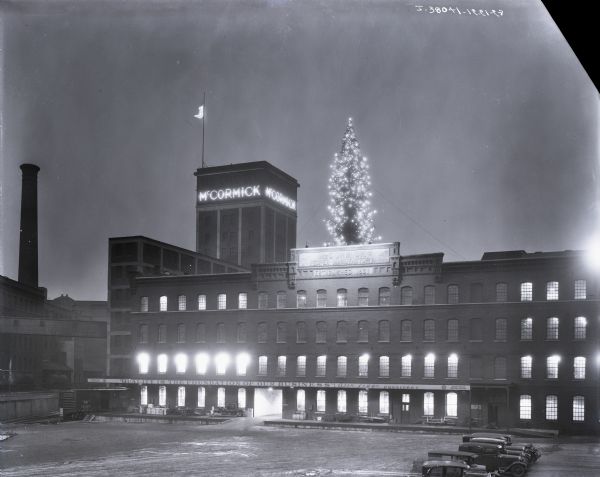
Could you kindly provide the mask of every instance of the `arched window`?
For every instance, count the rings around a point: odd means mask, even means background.
[[[479,318],[474,318],[470,320],[470,341],[482,341],[483,335],[482,320]]]
[[[358,306],[368,306],[369,302],[368,297],[369,299],[369,289],[367,288],[360,288],[358,291]]]
[[[322,377],[326,376],[326,363],[327,359],[326,355],[322,355],[317,357],[316,370],[316,376],[318,377]]]
[[[263,291],[262,291],[258,293],[258,308],[261,309],[267,309],[268,307],[268,293]]]
[[[181,323],[180,322],[177,326],[177,342],[180,343],[184,343],[185,341],[186,330],[185,329],[185,324]]]
[[[527,341],[532,340],[533,326],[533,319],[530,317],[525,318],[521,319],[521,340],[523,341]]]
[[[358,399],[358,410],[359,414],[367,414],[368,412],[368,394],[367,390],[359,390]]]
[[[209,356],[205,353],[199,353],[195,356],[195,360],[196,372],[199,375],[205,375],[207,372],[209,360]]]
[[[198,310],[206,310],[206,295],[204,294],[199,294],[198,297]]]
[[[344,390],[338,390],[337,397],[337,412],[340,413],[345,413],[346,411],[346,391]]]
[[[573,396],[573,421],[580,422],[585,420],[585,400],[584,396]]]
[[[547,282],[546,287],[547,288],[546,293],[547,297],[546,295],[547,300],[558,300],[559,298],[559,282],[557,281],[549,281],[551,282]]]
[[[247,309],[247,294],[248,293],[242,292],[238,294],[238,308],[241,309]]]
[[[426,319],[423,323],[423,340],[426,341],[435,341],[435,321],[431,319]]]
[[[435,355],[432,353],[430,353],[425,356],[424,361],[424,377],[427,378],[434,378],[435,374]]]
[[[558,340],[559,336],[559,319],[556,317],[551,317],[547,319],[546,341],[547,340]]]
[[[278,291],[277,294],[277,307],[278,309],[282,309],[287,307],[287,293],[284,291]]]
[[[368,336],[368,321],[364,320],[360,320],[358,323],[358,327],[357,340],[359,342],[368,342],[369,337]]]
[[[227,307],[227,295],[224,293],[220,293],[222,294],[218,294],[218,309],[221,310],[225,310]]]
[[[140,312],[148,312],[149,310],[149,300],[147,296],[142,296],[140,299]]]
[[[206,336],[206,328],[204,323],[197,323],[196,328],[196,342],[201,343],[205,342]]]
[[[184,386],[179,386],[178,389],[177,406],[180,407],[185,407],[186,389]]]
[[[297,357],[296,368],[296,375],[299,377],[305,377],[306,375],[306,355],[302,355]]]
[[[168,359],[166,354],[159,354],[157,357],[157,371],[162,374],[167,372],[167,363]]]
[[[139,367],[139,374],[147,374],[149,370],[149,366],[150,358],[148,354],[146,353],[140,353],[137,357],[137,359]]]
[[[164,324],[160,324],[158,325],[157,342],[160,343],[165,343],[167,338],[167,332],[166,325]]]
[[[245,343],[247,339],[247,331],[246,324],[245,322],[241,322],[237,324],[237,342],[240,343]]]
[[[495,321],[495,340],[498,341],[505,342],[507,339],[507,319],[505,318],[497,318]]]
[[[296,342],[299,343],[306,343],[307,339],[307,328],[306,323],[301,321],[302,322],[297,322],[296,327]]]
[[[458,304],[459,302],[459,289],[458,285],[454,284],[452,284],[447,286],[447,300],[448,304]]]
[[[183,354],[184,353],[180,353],[175,356],[175,364],[176,372],[180,374],[185,373],[187,369],[187,364],[188,360],[187,355]]]
[[[316,306],[319,307],[326,307],[327,305],[327,294],[326,290],[322,289],[318,290],[317,291],[317,299]]]
[[[264,356],[259,356],[258,363],[258,375],[262,376],[266,376],[268,372],[268,360],[267,356],[262,355]]]
[[[146,324],[140,324],[139,327],[139,333],[138,340],[139,338],[139,343],[143,344],[148,343],[148,325]]]
[[[197,403],[197,407],[200,408],[204,408],[205,406],[205,400],[206,392],[205,387],[201,386],[198,387]]]
[[[307,305],[307,296],[306,291],[302,290],[298,290],[300,291],[297,291],[297,308],[305,308]]]
[[[326,391],[324,390],[317,390],[317,397],[316,401],[317,412],[325,412],[326,408]]]
[[[519,402],[519,418],[522,420],[531,420],[532,414],[532,408],[531,395],[521,395]]]
[[[327,335],[327,323],[323,321],[321,321],[316,323],[316,340],[315,338],[316,343],[326,343]]]
[[[347,342],[347,325],[346,321],[339,321],[337,322],[336,333],[336,341],[339,343],[343,343]]]
[[[546,420],[556,421],[558,416],[558,395],[546,395]]]
[[[305,407],[305,390],[300,388],[297,392],[296,401],[297,406],[296,407],[298,412],[304,412],[306,408]]]
[[[579,356],[574,358],[574,379],[576,379],[580,380],[585,379],[586,373],[586,358],[581,356]]]
[[[159,300],[159,306],[160,306],[159,310],[162,311],[167,311],[168,303],[167,296],[161,296]]]
[[[401,288],[401,305],[412,305],[413,303],[413,288],[409,286],[405,286]]]
[[[217,323],[216,332],[216,342],[219,343],[225,343],[226,340],[225,325],[224,323]]]
[[[166,386],[159,386],[159,406],[166,406]]]
[[[380,356],[379,361],[379,376],[382,377],[388,377],[390,376],[389,357],[387,356]]]
[[[140,389],[140,405],[145,406],[148,404],[148,390],[146,385],[142,385]]]
[[[401,376],[404,377],[411,377],[412,371],[412,356],[410,355],[404,355],[401,359]]]
[[[217,407],[225,408],[225,388],[220,386],[217,390]]]
[[[458,356],[454,353],[453,353],[448,356],[447,369],[447,377],[450,378],[457,378],[458,376]]]
[[[358,357],[358,376],[361,377],[368,377],[368,368],[369,356],[368,354],[364,354]]]
[[[579,279],[574,281],[574,298],[577,299],[586,299],[587,291],[587,287],[586,280],[582,279]]]
[[[459,325],[459,323],[457,319],[449,319],[447,322],[447,340],[451,342],[455,342],[458,341]]]
[[[552,356],[547,357],[547,373],[546,377],[549,379],[558,379],[559,365],[560,359],[558,356],[554,355]]]
[[[521,358],[521,371],[520,375],[522,379],[528,379],[532,378],[532,357],[530,356],[524,356],[522,357]]]
[[[496,284],[496,292],[495,301],[498,302],[504,302],[508,301],[508,287],[507,283],[501,282],[500,282]]]
[[[266,343],[268,338],[267,333],[267,323],[265,322],[259,322],[257,328],[257,342],[260,343]]]
[[[245,409],[246,407],[246,389],[244,388],[238,388],[238,409]]]
[[[446,416],[451,417],[457,417],[457,405],[458,407],[457,393],[453,392],[450,392],[446,394]]]
[[[383,287],[379,288],[379,298],[378,302],[379,306],[387,306],[391,304],[391,295],[390,288],[386,287]]]
[[[430,392],[425,392],[424,395],[424,416],[433,416],[434,414],[434,393]]]
[[[378,341],[381,342],[389,342],[390,340],[390,322],[387,320],[381,320],[378,324]]]
[[[499,357],[495,357],[494,364],[494,378],[498,380],[505,380],[506,378],[506,358],[502,356],[497,356]]]
[[[237,376],[245,376],[247,372],[247,368],[249,363],[249,356],[245,353],[239,353],[236,357],[236,372]]]
[[[408,342],[412,341],[412,320],[411,320],[406,319],[401,321],[401,341],[405,341]]]
[[[281,377],[286,375],[286,371],[287,357],[283,355],[279,355],[281,356],[278,356],[277,365],[277,375]]]
[[[215,366],[216,374],[219,375],[224,375],[226,374],[230,359],[228,354],[226,353],[220,353],[215,356],[214,361],[215,359]]]
[[[424,287],[424,302],[426,305],[430,305],[435,304],[435,286],[429,285],[428,285]]]
[[[347,360],[346,356],[338,356],[337,361],[337,376],[340,377],[346,377],[347,375]]]
[[[180,311],[184,311],[187,309],[186,306],[186,296],[184,295],[179,295],[178,298],[178,310]]]
[[[587,319],[583,316],[579,316],[574,319],[574,340],[585,340],[586,338]]]
[[[348,303],[347,302],[347,289],[338,289],[337,292],[337,307],[346,307]]]
[[[389,392],[387,391],[380,391],[379,398],[379,413],[382,414],[389,414]]]
[[[533,295],[533,286],[532,282],[523,282],[520,287],[520,291],[521,301],[532,301]]]
[[[285,343],[287,340],[287,327],[285,322],[278,322],[277,325],[277,329],[276,342],[279,343]]]

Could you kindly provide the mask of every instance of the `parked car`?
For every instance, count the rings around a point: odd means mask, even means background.
[[[481,473],[474,473],[470,470],[468,465],[463,462],[448,460],[431,460],[423,463],[421,473],[422,477],[472,477],[481,476]]]
[[[474,442],[494,444],[502,445],[505,449],[508,454],[517,455],[521,456],[529,463],[535,462],[535,456],[532,450],[526,448],[522,446],[508,446],[505,439],[503,439],[500,435],[492,437],[476,437],[472,435],[468,436],[463,436],[463,442]]]
[[[473,438],[500,438],[504,440],[506,444],[507,449],[514,449],[521,448],[532,454],[533,458],[533,461],[537,461],[541,456],[541,451],[535,447],[532,443],[524,443],[514,442],[511,435],[506,434],[484,433],[474,433],[470,435]],[[464,439],[465,436],[463,436],[463,442],[467,442]]]
[[[518,455],[507,454],[505,447],[500,444],[477,442],[470,441],[459,445],[459,451],[477,453],[475,463],[484,465],[488,471],[498,471],[500,475],[509,474],[515,477],[520,477],[524,476],[528,468],[528,462],[522,457]]]
[[[475,459],[477,458],[477,454],[469,452],[454,451],[446,450],[433,450],[428,452],[428,459],[432,460],[449,461],[454,461],[463,462],[469,466],[469,470],[472,475],[487,476],[488,474],[485,466],[475,463]]]

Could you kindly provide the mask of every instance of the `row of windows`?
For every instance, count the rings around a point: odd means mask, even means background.
[[[587,285],[586,280],[574,280],[574,299],[587,299]],[[447,286],[447,304],[458,304],[460,300],[460,290],[458,285],[451,284]],[[520,301],[533,301],[533,282],[523,282],[520,286]],[[559,300],[559,281],[546,282],[546,300]],[[508,302],[508,283],[501,282],[496,284],[495,302]],[[412,305],[414,295],[412,286],[403,286],[400,291],[400,305]],[[391,304],[391,292],[389,287],[381,287],[378,291],[378,306],[386,306]],[[483,302],[483,287],[481,283],[471,284],[471,302]],[[348,290],[341,288],[336,291],[336,306],[341,307],[349,306],[348,299]],[[369,288],[359,288],[358,292],[356,306],[369,306]],[[435,289],[433,285],[424,286],[424,304],[436,304]],[[327,290],[321,289],[316,292],[315,307],[327,307]],[[286,291],[279,291],[276,295],[276,308],[288,308],[288,295]],[[296,295],[296,308],[307,308],[307,291],[299,290]],[[258,309],[269,309],[269,294],[265,292],[258,292]],[[248,305],[248,295],[245,291],[238,294],[237,309],[246,309]],[[222,310],[227,309],[227,294],[222,293],[217,295],[217,309]],[[198,294],[197,299],[197,310],[207,310],[207,294]],[[177,310],[182,311],[188,310],[186,295],[178,295],[177,300]],[[149,298],[143,295],[140,299],[140,311],[149,312]],[[168,296],[160,296],[159,301],[159,311],[168,311]]]
[[[584,316],[574,317],[572,337],[575,340],[585,340],[587,335],[587,320]],[[479,318],[474,318],[469,320],[469,341],[483,341],[483,320]],[[426,342],[436,342],[436,321],[432,319],[427,319],[422,321],[422,340]],[[507,341],[508,333],[508,320],[504,318],[497,318],[494,322],[494,341]],[[545,340],[559,340],[559,317],[551,317],[546,319]],[[446,324],[446,340],[450,342],[458,342],[460,338],[459,319],[447,319]],[[533,340],[533,317],[527,317],[520,320],[520,340],[525,341]],[[380,320],[377,324],[377,342],[390,342],[391,329],[389,320]],[[359,320],[356,326],[356,342],[369,342],[370,337],[369,322],[365,320]],[[348,341],[351,328],[347,321],[337,321],[336,326],[336,342],[343,343]],[[400,322],[400,341],[407,342],[413,341],[413,320],[407,319]],[[306,322],[296,322],[295,339],[297,343],[306,343],[308,339],[308,327]],[[276,327],[276,334],[275,339],[277,343],[286,343],[288,339],[288,322],[277,322]],[[326,343],[328,323],[323,321],[316,322],[315,343]],[[247,322],[238,322],[236,326],[236,333],[235,340],[239,343],[246,343],[248,336]],[[268,339],[268,326],[266,322],[260,322],[257,326],[257,343],[266,343]],[[221,322],[216,324],[216,343],[223,343],[227,341],[226,324]],[[195,342],[206,342],[206,324],[197,322],[195,333]],[[149,325],[143,323],[139,325],[138,336],[138,341],[144,344],[149,342]],[[167,343],[167,324],[158,324],[156,340],[160,343]],[[176,341],[181,344],[186,341],[186,324],[178,323]]]
[[[547,395],[545,402],[545,419],[549,421],[558,421],[558,396],[554,395]],[[574,396],[572,402],[572,420],[576,422],[583,422],[585,419],[585,400],[584,396]],[[531,395],[521,395],[519,403],[519,418],[522,420],[532,420],[532,399]]]
[[[214,364],[214,370],[217,375],[223,375],[227,373],[231,358],[227,353],[219,353],[213,358]],[[246,376],[251,359],[247,353],[239,353],[235,359],[235,372],[237,376]],[[435,378],[436,366],[436,357],[432,352],[424,356],[423,367],[423,378]],[[198,353],[194,359],[196,375],[207,375],[210,361],[209,355],[205,353]],[[546,379],[558,379],[560,358],[555,355],[546,358]],[[586,376],[586,358],[582,356],[573,358],[573,380],[583,380]],[[507,379],[507,359],[501,355],[494,358],[494,379]],[[447,357],[445,378],[458,378],[458,371],[459,359],[457,354],[453,353]],[[520,378],[525,379],[532,379],[533,360],[532,356],[525,356],[520,358]],[[471,378],[479,379],[483,377],[483,365],[480,357],[472,357],[469,361]],[[357,357],[357,377],[368,377],[370,356],[364,354]],[[406,354],[400,358],[400,377],[412,377],[412,355]],[[182,352],[174,356],[175,373],[184,373],[188,372],[188,356]],[[390,377],[390,356],[379,356],[378,361],[378,376],[382,378]],[[336,356],[336,377],[348,377],[348,356]],[[321,355],[316,357],[315,368],[315,377],[325,377],[327,372],[327,355]],[[296,357],[296,377],[307,377],[307,358],[304,354]],[[140,353],[137,358],[139,374],[149,374],[150,356],[146,353]],[[261,354],[258,358],[257,376],[267,376],[269,371],[269,357]],[[287,356],[279,355],[276,362],[276,375],[282,377],[287,375]],[[168,355],[159,353],[156,360],[158,373],[163,374],[168,372]]]

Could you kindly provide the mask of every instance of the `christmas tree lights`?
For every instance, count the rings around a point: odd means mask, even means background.
[[[374,236],[375,232],[373,221],[376,211],[371,208],[371,185],[368,162],[366,157],[361,155],[360,146],[353,127],[352,118],[349,118],[345,133],[343,138],[341,151],[335,154],[328,185],[330,199],[328,209],[331,216],[324,221],[335,245],[346,245],[370,243],[379,238]]]

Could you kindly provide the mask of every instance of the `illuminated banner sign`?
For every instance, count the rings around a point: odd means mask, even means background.
[[[389,262],[389,248],[378,248],[376,249],[338,250],[324,250],[305,252],[298,251],[298,267],[320,267],[343,266],[357,265],[380,264]]]
[[[198,203],[220,201],[236,199],[240,199],[260,197],[264,196],[292,210],[296,210],[296,201],[288,197],[271,187],[265,187],[262,193],[261,186],[256,185],[217,189],[201,191],[198,194]]]

